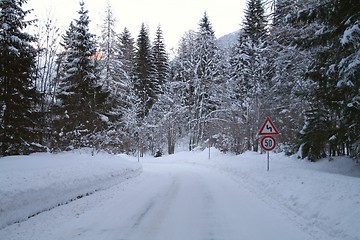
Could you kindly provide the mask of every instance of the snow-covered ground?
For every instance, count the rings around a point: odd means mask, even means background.
[[[140,158],[141,166],[136,163],[137,159],[126,155],[117,156],[80,154],[66,153],[54,155],[46,154],[34,154],[27,157],[13,157],[0,159],[0,218],[3,226],[0,232],[0,239],[10,240],[31,239],[42,240],[81,239],[163,240],[237,239],[262,240],[283,239],[360,240],[360,166],[355,164],[352,160],[344,157],[313,163],[280,154],[270,154],[270,171],[266,172],[266,155],[249,152],[239,156],[219,153],[216,149],[211,149],[211,160],[208,159],[208,151],[196,152],[181,152],[174,155],[157,158],[150,157]],[[81,198],[75,198],[97,190],[102,190]],[[26,220],[25,216],[38,213],[43,212]],[[21,221],[15,224],[5,225],[15,221]]]
[[[140,174],[142,170],[141,165],[136,163],[127,161],[119,157],[113,156],[107,154],[99,153],[92,157],[90,151],[86,149],[75,153],[70,153],[51,154],[45,153],[33,154],[29,156],[16,156],[0,158],[0,229],[9,224],[26,220],[29,217],[76,199],[113,186],[129,178]]]
[[[347,157],[336,157],[324,159],[315,163],[305,160],[299,160],[296,156],[288,157],[283,154],[270,153],[270,171],[267,172],[266,154],[259,154],[251,151],[238,156],[232,155],[224,155],[215,149],[211,149],[210,160],[208,150],[198,154],[183,152],[182,157],[178,154],[173,159],[191,159],[191,163],[220,169],[229,174],[233,179],[265,201],[274,206],[281,206],[283,211],[293,220],[301,224],[303,229],[310,232],[318,231],[325,231],[332,239],[339,239],[360,240],[360,235],[360,164],[356,164],[353,160]]]

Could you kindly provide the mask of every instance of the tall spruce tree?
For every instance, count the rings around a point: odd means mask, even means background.
[[[360,6],[357,1],[351,0],[335,1],[327,0],[321,2],[313,1],[309,4],[297,14],[298,21],[303,21],[307,23],[317,22],[321,26],[321,30],[305,39],[305,46],[316,53],[316,57],[312,63],[307,74],[308,79],[311,79],[316,85],[313,92],[314,101],[312,105],[313,107],[307,114],[308,120],[302,133],[303,145],[303,156],[308,156],[312,161],[321,158],[326,153],[332,155],[337,155],[352,154],[358,157],[360,150],[360,109],[359,105],[360,93],[359,91],[360,87],[359,46],[360,33],[359,29],[360,23]],[[322,128],[322,126],[328,126],[326,134],[314,130]]]
[[[179,113],[179,118],[180,125],[176,126],[182,133],[181,137],[189,137],[189,150],[192,150],[194,146],[193,141],[193,126],[188,124],[193,122],[194,118],[193,111],[195,103],[195,87],[197,86],[195,83],[197,78],[196,75],[196,70],[197,64],[195,61],[197,49],[196,46],[196,37],[197,33],[194,31],[188,31],[181,39],[177,57],[171,62],[171,66],[170,77],[172,82],[172,99],[174,99],[173,106],[174,111]]]
[[[95,140],[96,133],[101,132],[106,124],[106,118],[103,114],[104,108],[104,103],[108,94],[102,91],[101,87],[98,83],[98,70],[95,63],[96,44],[93,36],[89,31],[89,21],[88,12],[84,7],[84,1],[80,2],[79,19],[75,20],[70,25],[63,38],[63,45],[66,57],[63,67],[63,76],[56,96],[58,101],[55,110],[58,115],[54,123],[56,130],[57,147],[63,149],[85,147],[98,147],[99,142]]]
[[[120,89],[125,91],[123,96],[123,91],[119,91],[119,97],[122,102],[121,106],[122,118],[122,126],[121,143],[118,145],[121,146],[123,151],[128,152],[132,152],[136,151],[137,142],[134,137],[134,131],[138,126],[138,117],[141,107],[140,100],[138,96],[135,91],[134,83],[135,75],[135,60],[136,54],[135,43],[134,39],[128,29],[125,27],[122,32],[118,36],[117,53],[117,57],[121,64],[120,74],[121,83],[124,84]]]
[[[109,87],[112,83],[117,78],[119,74],[117,73],[119,68],[121,67],[121,63],[116,59],[116,55],[118,51],[117,48],[117,34],[114,29],[116,21],[111,10],[111,6],[108,4],[106,8],[105,15],[102,25],[99,46],[100,44],[100,54],[101,62],[100,64],[103,70],[103,80],[105,86]]]
[[[306,28],[306,24],[295,23],[290,19],[299,7],[300,1],[296,2],[289,0],[276,0],[273,16],[273,21],[270,30],[268,41],[267,51],[270,55],[273,62],[273,73],[271,76],[271,85],[268,90],[271,94],[267,95],[267,102],[271,103],[272,108],[277,110],[271,112],[271,117],[278,120],[278,129],[281,134],[277,139],[282,145],[282,149],[288,154],[293,154],[298,151],[299,143],[298,135],[303,126],[304,120],[304,114],[307,109],[308,111],[309,101],[306,96],[307,93],[312,86],[311,82],[305,79],[304,75],[313,57],[311,51],[301,48],[297,42],[303,35],[302,29]],[[314,33],[316,30],[316,26],[312,26]]]
[[[130,84],[134,76],[135,56],[135,42],[128,29],[125,27],[123,31],[118,37],[118,44],[117,48],[119,52],[117,54],[118,59],[119,59],[122,64],[123,75],[122,78],[127,79],[129,83]]]
[[[123,106],[126,113],[131,115],[135,112],[134,108],[136,105],[138,100],[135,96],[134,82],[135,72],[135,59],[136,55],[135,46],[135,42],[130,33],[128,29],[125,27],[122,33],[118,36],[117,53],[117,58],[121,64],[120,75],[120,82],[122,86],[119,86],[122,91],[117,90],[122,94],[126,94],[123,96],[121,96],[123,102]]]
[[[217,44],[214,30],[206,11],[199,23],[199,29],[197,33],[196,43],[197,79],[198,89],[196,89],[197,93],[195,99],[197,104],[195,110],[195,114],[198,118],[198,137],[197,135],[199,141],[207,141],[212,144],[217,144],[214,138],[217,135],[221,134],[225,128],[219,126],[219,120],[224,117],[218,114],[223,111],[219,111],[223,102],[225,82],[222,73],[222,61]]]
[[[264,5],[263,1],[261,0],[248,0],[247,3],[247,7],[245,11],[244,31],[245,35],[249,37],[253,43],[263,40],[266,34],[266,26],[267,22],[265,14]]]
[[[157,98],[157,92],[159,91],[158,84],[154,75],[155,71],[153,58],[152,49],[149,37],[148,30],[143,22],[141,26],[140,32],[137,39],[136,44],[135,64],[134,85],[135,91],[139,99],[141,99],[141,108],[139,114],[139,118],[142,119],[146,116],[151,108],[155,102]]]
[[[268,84],[269,73],[268,70],[269,66],[265,52],[267,31],[266,28],[267,21],[265,15],[263,3],[261,0],[248,0],[247,7],[245,11],[244,30],[240,32],[238,41],[233,49],[230,62],[232,71],[230,75],[232,79],[233,85],[237,86],[233,96],[240,101],[239,105],[241,114],[245,125],[245,130],[243,138],[245,142],[239,144],[246,147],[247,150],[258,150],[259,141],[256,130],[260,124],[260,118],[263,118],[262,114],[266,114],[264,111],[263,90]]]
[[[0,110],[0,119],[1,123],[0,128],[0,156],[19,154],[27,154],[37,150],[39,145],[37,144],[38,138],[37,133],[40,132],[36,128],[36,120],[39,116],[35,116],[36,108],[39,99],[34,85],[35,79],[35,64],[36,52],[32,44],[35,40],[35,38],[23,30],[33,22],[24,20],[29,12],[22,9],[27,0],[2,0],[0,3]]]
[[[156,81],[159,85],[159,89],[164,84],[167,79],[169,70],[169,63],[168,56],[166,51],[166,47],[164,43],[163,35],[161,27],[159,25],[156,31],[156,34],[155,39],[153,43],[152,49],[154,65],[155,69],[155,75]]]
[[[125,64],[122,58],[123,55],[118,42],[119,37],[115,30],[116,20],[111,10],[110,4],[108,4],[106,8],[105,15],[101,28],[101,32],[99,45],[101,54],[98,62],[101,69],[101,81],[104,89],[109,92],[109,96],[107,100],[107,107],[110,109],[107,115],[109,118],[109,126],[104,135],[106,144],[105,148],[109,151],[117,154],[123,150],[124,132],[124,124],[123,117],[125,109],[128,107],[125,102],[125,99],[127,95],[127,89],[129,86],[127,77],[124,70]]]
[[[154,89],[156,96],[156,101],[153,105],[149,111],[148,115],[142,120],[143,126],[149,126],[141,129],[141,133],[142,140],[141,140],[143,148],[149,149],[154,156],[161,156],[165,138],[168,134],[168,128],[170,127],[167,121],[164,120],[168,114],[164,114],[168,105],[168,93],[166,89],[167,88],[166,84],[168,79],[169,65],[168,58],[164,42],[162,31],[159,25],[155,34],[155,38],[152,47],[152,58],[154,71],[153,76],[153,82],[156,84]]]
[[[216,43],[216,37],[207,13],[205,12],[199,23],[199,27],[197,32],[189,32],[187,36],[183,40],[180,50],[180,54],[178,61],[181,71],[177,74],[184,83],[184,102],[188,108],[189,138],[189,149],[191,150],[201,144],[212,135],[212,129],[209,117],[216,117],[212,114],[219,106],[217,90],[220,90],[219,79],[219,70],[221,66],[219,56],[219,52]]]

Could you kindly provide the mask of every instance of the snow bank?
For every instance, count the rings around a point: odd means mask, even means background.
[[[90,153],[84,152],[72,153],[70,152],[57,154],[41,153],[28,156],[16,156],[0,158],[0,229],[10,224],[25,220],[29,217],[76,199],[110,187],[127,179],[135,176],[141,173],[142,168],[138,163],[129,161],[117,156],[100,153],[92,157]]]
[[[214,168],[220,169],[231,176],[235,180],[262,199],[275,207],[281,206],[283,212],[300,225],[307,231],[320,231],[325,232],[329,235],[329,239],[356,240],[360,239],[359,221],[360,217],[360,165],[356,164],[353,160],[346,157],[335,157],[330,160],[324,159],[315,163],[304,160],[300,160],[295,157],[288,157],[282,154],[270,153],[270,171],[266,172],[266,154],[261,154],[250,152],[237,156],[229,154],[223,154],[212,148],[210,152],[211,159],[209,160],[209,153],[208,149],[201,152],[186,152],[164,157],[164,160],[175,162],[184,160],[192,164],[199,164]]]

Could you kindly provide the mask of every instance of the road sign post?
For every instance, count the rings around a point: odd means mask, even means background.
[[[134,134],[136,142],[137,142],[137,158],[139,163],[140,155],[140,146],[139,141],[140,143],[139,134],[140,133],[136,132]]]
[[[261,147],[264,151],[267,151],[267,171],[269,171],[269,152],[274,149],[276,145],[276,141],[274,137],[271,135],[275,135],[280,134],[271,120],[270,117],[267,117],[258,134],[259,136],[263,136],[260,143]]]
[[[267,151],[267,171],[269,171],[269,152],[274,149],[276,145],[276,141],[274,137],[270,136],[264,136],[261,140],[261,146],[263,150]]]

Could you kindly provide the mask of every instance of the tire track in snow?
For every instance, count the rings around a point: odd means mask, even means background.
[[[157,235],[167,213],[178,193],[179,183],[175,177],[170,179],[166,179],[172,182],[159,190],[155,195],[142,206],[141,211],[138,211],[135,215],[130,218],[131,226],[124,235],[126,236],[120,239],[157,239]]]

